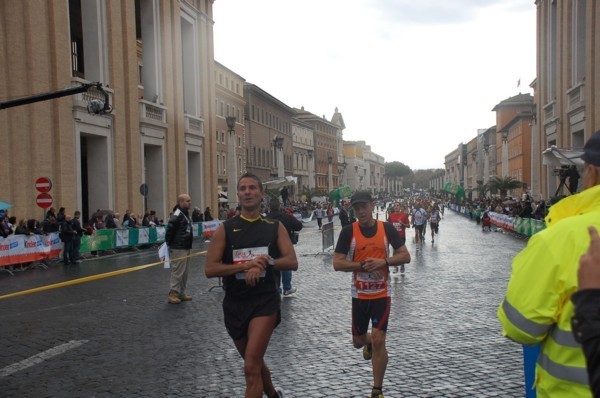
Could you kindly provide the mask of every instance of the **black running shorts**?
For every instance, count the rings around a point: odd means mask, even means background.
[[[367,300],[355,298],[352,299],[352,334],[355,336],[360,336],[366,334],[368,330],[369,321],[372,321],[372,327],[386,332],[387,330],[391,300],[390,296],[371,300]]]
[[[276,293],[241,299],[236,299],[225,297],[223,302],[224,320],[227,331],[231,338],[236,341],[242,338],[246,337],[249,324],[252,319],[256,317],[273,315],[277,313],[277,321],[276,326],[280,323],[281,319],[280,303],[281,299],[279,294],[275,292]]]

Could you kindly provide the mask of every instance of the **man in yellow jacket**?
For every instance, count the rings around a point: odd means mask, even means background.
[[[517,342],[528,345],[542,344],[536,367],[536,385],[538,397],[567,398],[591,397],[584,355],[580,344],[575,341],[571,329],[571,320],[574,310],[570,297],[578,289],[577,274],[579,259],[587,250],[591,241],[586,228],[593,226],[600,230],[600,130],[589,139],[584,148],[583,192],[569,196],[552,206],[545,220],[547,228],[533,236],[525,249],[513,259],[512,272],[505,298],[498,311],[498,317],[503,326],[503,335]]]

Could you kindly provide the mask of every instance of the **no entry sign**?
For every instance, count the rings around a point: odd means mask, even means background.
[[[40,207],[44,209],[49,207],[53,204],[53,199],[51,195],[47,193],[41,193],[37,196],[36,200],[36,204]]]
[[[41,177],[35,180],[35,187],[37,191],[42,193],[46,193],[50,191],[52,187],[52,184],[50,179],[46,177]]]

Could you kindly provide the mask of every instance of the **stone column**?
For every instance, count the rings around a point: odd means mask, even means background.
[[[238,206],[237,197],[237,186],[238,170],[236,148],[236,143],[237,139],[236,134],[234,130],[229,130],[228,133],[227,160],[228,202],[230,208],[234,208]]]

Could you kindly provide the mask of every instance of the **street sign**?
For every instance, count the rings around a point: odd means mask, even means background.
[[[52,183],[50,179],[46,177],[41,177],[35,180],[35,187],[37,191],[42,193],[46,193],[50,191],[52,187]]]
[[[53,199],[51,195],[47,193],[41,193],[37,196],[36,200],[36,204],[40,207],[44,209],[49,207],[53,204]]]
[[[148,188],[147,184],[143,183],[140,187],[140,194],[143,196],[147,196],[148,192]]]

